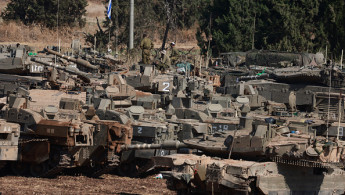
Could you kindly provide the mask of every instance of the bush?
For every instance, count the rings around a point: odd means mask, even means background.
[[[23,22],[25,25],[36,24],[41,24],[47,27],[52,28],[57,26],[57,14],[59,18],[59,25],[64,26],[77,26],[83,27],[85,24],[85,19],[82,18],[86,12],[87,0],[11,0],[7,5],[2,15],[4,20],[15,20]]]

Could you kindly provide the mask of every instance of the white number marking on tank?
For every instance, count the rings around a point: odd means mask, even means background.
[[[138,134],[142,134],[142,127],[138,127]]]
[[[165,86],[162,91],[169,92],[170,83],[168,82],[163,82],[164,87]]]

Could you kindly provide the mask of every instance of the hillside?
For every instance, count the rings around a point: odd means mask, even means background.
[[[97,22],[96,17],[98,17],[100,23],[105,19],[104,14],[106,7],[102,4],[102,0],[89,0],[88,3],[86,17],[86,24],[84,28],[65,28],[60,27],[58,36],[56,29],[51,30],[41,26],[37,25],[26,26],[20,23],[13,21],[9,22],[5,22],[0,18],[0,32],[3,36],[0,37],[0,42],[5,43],[14,43],[19,42],[23,44],[28,44],[33,46],[38,50],[48,45],[57,45],[59,38],[61,42],[61,46],[66,48],[70,47],[71,41],[74,39],[79,39],[84,41],[84,33],[95,33],[97,29]],[[190,30],[172,32],[174,39],[179,40],[177,42],[182,44],[177,45],[181,48],[190,48],[197,47],[195,36],[195,28]],[[0,11],[2,12],[5,8],[9,0],[0,0]],[[161,40],[159,40],[160,35],[154,35],[155,39],[155,47],[160,47],[161,43]]]

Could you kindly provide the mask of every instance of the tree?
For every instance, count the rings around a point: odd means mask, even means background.
[[[328,45],[332,54],[334,54],[334,57],[340,58],[342,48],[345,49],[345,2],[342,0],[328,0],[320,2],[320,11],[318,19],[320,26],[317,27],[320,29],[320,36],[315,39],[320,43],[320,47],[324,47]]]
[[[229,0],[217,0],[219,1],[209,2],[208,6],[204,8],[203,14],[199,21],[200,27],[197,33],[197,38],[199,42],[199,46],[204,50],[201,51],[205,52],[208,48],[208,42],[211,41],[210,46],[212,49],[212,53],[216,54],[220,52],[226,51],[230,51],[247,50],[251,48],[251,40],[253,28],[253,24],[255,12],[252,0],[235,1]]]
[[[200,28],[197,33],[198,44],[202,48],[204,52],[208,49],[208,41],[210,41],[210,47],[216,56],[219,52],[240,51],[245,51],[250,49],[253,41],[256,49],[267,49],[285,51],[312,52],[316,52],[328,45],[332,53],[338,56],[345,45],[345,2],[342,0],[267,0],[263,1],[255,0],[218,0],[213,3],[211,0],[208,5],[201,10],[202,15],[199,19]]]
[[[36,24],[41,24],[48,27],[52,28],[57,26],[57,15],[59,15],[59,25],[64,26],[72,26],[72,27],[77,25],[81,27],[85,26],[85,19],[82,18],[86,12],[87,0],[33,0],[11,0],[7,5],[2,15],[4,20],[15,20],[23,22],[25,25]]]
[[[198,8],[203,5],[204,0],[176,0],[172,5],[171,0],[154,0],[150,1],[144,0],[135,0],[135,24],[134,45],[138,46],[143,34],[145,33],[151,36],[158,34],[162,36],[158,38],[163,38],[168,16],[171,20],[171,30],[189,28],[198,20],[199,14]],[[113,4],[111,16],[111,22],[107,17],[105,12],[106,19],[102,25],[100,24],[98,31],[94,34],[90,34],[86,35],[87,42],[93,44],[96,36],[98,46],[104,46],[108,45],[109,33],[111,38],[115,37],[115,32],[118,32],[118,42],[116,43],[112,41],[113,46],[121,44],[127,44],[129,37],[129,1],[123,1],[113,0]],[[171,6],[174,10],[171,14],[167,13],[167,6]],[[108,5],[109,0],[104,0],[105,10]]]

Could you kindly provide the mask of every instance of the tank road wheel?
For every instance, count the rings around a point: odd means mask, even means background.
[[[30,174],[34,177],[39,177],[46,173],[48,170],[48,164],[45,162],[38,164],[31,164],[30,167]]]
[[[11,169],[14,174],[18,176],[21,176],[26,174],[28,170],[28,165],[24,163],[16,162],[12,163],[11,164]]]

